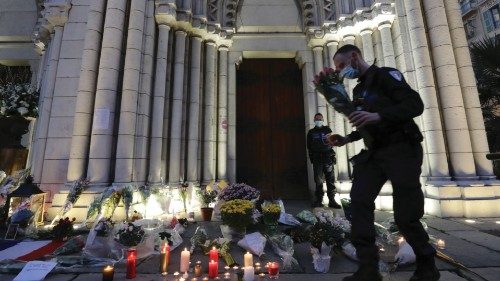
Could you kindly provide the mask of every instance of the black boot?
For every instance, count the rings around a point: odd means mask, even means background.
[[[416,270],[413,275],[410,279],[410,281],[438,281],[440,278],[440,274],[438,269],[437,268],[436,269],[434,256],[426,256],[422,257],[417,257],[417,266]]]
[[[334,197],[334,193],[327,193],[327,194],[329,201],[328,206],[329,208],[340,209],[342,208],[342,206],[336,202]]]
[[[358,269],[353,275],[343,278],[343,281],[382,281],[382,277],[380,273],[379,274],[378,266],[372,265],[361,265]]]

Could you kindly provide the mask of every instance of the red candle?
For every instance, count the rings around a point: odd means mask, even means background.
[[[209,264],[209,278],[216,278],[218,275],[218,262],[211,260]]]
[[[136,262],[137,250],[134,248],[132,248],[127,250],[127,255],[126,274],[126,278],[128,279],[132,279],[136,277]]]
[[[218,262],[219,256],[218,251],[215,246],[214,248],[213,246],[212,250],[209,251],[209,260],[214,260],[212,261]]]
[[[273,279],[277,278],[279,273],[279,263],[275,262],[271,262],[269,263],[268,264],[268,273],[270,278]]]

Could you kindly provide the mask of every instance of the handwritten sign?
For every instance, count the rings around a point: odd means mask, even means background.
[[[20,273],[15,277],[13,281],[39,281],[43,280],[50,271],[55,267],[57,263],[55,262],[33,261],[29,261],[24,267]]]

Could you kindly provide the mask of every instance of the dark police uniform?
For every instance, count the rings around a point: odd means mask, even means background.
[[[333,131],[327,126],[323,126],[321,127],[315,127],[309,130],[307,136],[307,146],[310,160],[313,165],[314,175],[314,179],[316,184],[315,195],[315,202],[320,205],[324,194],[323,187],[323,183],[326,179],[327,191],[327,195],[331,203],[334,202],[334,195],[335,191],[334,180],[334,170],[333,166],[335,161],[335,155],[333,149],[326,143],[326,136]]]
[[[375,206],[374,202],[382,187],[387,180],[391,181],[393,189],[393,204],[395,221],[399,229],[418,257],[423,258],[434,256],[436,250],[428,243],[429,237],[419,221],[424,213],[424,199],[419,179],[423,157],[421,142],[423,137],[413,119],[422,114],[424,107],[420,95],[408,85],[399,71],[391,68],[372,65],[359,80],[353,91],[353,99],[361,102],[363,111],[376,112],[381,116],[381,123],[365,125],[364,130],[368,132],[372,139],[369,144],[365,142],[368,149],[361,152],[352,158],[353,166],[353,185],[350,193],[352,212],[352,240],[362,264],[373,266],[378,262],[378,249],[375,245],[374,212]],[[354,131],[347,136],[351,142],[362,138],[360,132]]]

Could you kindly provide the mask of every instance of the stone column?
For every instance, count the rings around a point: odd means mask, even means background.
[[[204,143],[203,164],[203,180],[202,184],[206,184],[215,178],[215,162],[214,164],[215,146],[216,119],[215,112],[215,96],[216,78],[215,74],[217,55],[216,43],[212,42],[207,42],[206,45],[205,85],[204,120],[204,138],[203,145]]]
[[[227,157],[227,176],[229,182],[236,182],[236,109],[236,66],[241,60],[242,53],[238,52],[230,52],[228,60],[228,125],[229,123],[228,132]]]
[[[476,174],[470,138],[458,74],[449,30],[443,2],[442,0],[423,0],[424,11],[427,22],[427,28],[430,40],[435,72],[440,99],[447,139],[449,156],[451,161],[453,174],[457,180],[470,180],[476,178]]]
[[[314,74],[318,74],[319,72],[323,70],[324,66],[323,65],[323,47],[321,46],[316,46],[311,49],[313,49],[314,57]],[[316,95],[317,112],[313,113],[315,114],[318,112],[322,114],[324,118],[324,122],[328,125],[328,116],[327,112],[326,101],[323,96],[323,95],[317,92]],[[308,116],[305,118],[313,119],[313,116]]]
[[[407,16],[408,30],[414,65],[417,85],[417,89],[423,101],[425,108],[422,117],[424,139],[427,149],[426,153],[429,165],[429,182],[447,181],[450,180],[445,144],[439,107],[430,54],[426,35],[426,31],[419,1],[404,1],[405,9]]]
[[[34,181],[40,183],[42,179],[42,173],[45,155],[46,142],[49,128],[49,123],[52,105],[53,95],[54,91],[61,47],[63,32],[63,28],[68,19],[68,11],[71,5],[64,3],[46,3],[46,11],[44,15],[48,21],[54,28],[48,69],[46,75],[46,85],[43,103],[41,108],[37,136],[37,141],[35,154],[36,156],[35,162],[36,164],[33,168]]]
[[[187,33],[182,30],[177,30],[175,33],[176,39],[175,43],[174,72],[172,103],[170,140],[169,167],[168,181],[169,185],[177,186],[180,182],[181,162],[181,142],[182,120],[183,93],[184,79],[185,50],[185,46]]]
[[[156,64],[153,101],[151,137],[150,146],[149,177],[149,181],[153,183],[159,183],[161,178],[161,160],[162,150],[163,118],[165,107],[166,80],[167,72],[168,43],[170,27],[166,22],[159,22],[158,29],[159,36],[157,44]]]
[[[348,161],[347,150],[346,146],[336,147],[337,165],[338,174],[337,179],[339,181],[349,181],[349,170]],[[344,136],[346,134],[344,124],[344,117],[339,113],[335,112],[333,116],[334,125],[332,129],[334,133]],[[333,57],[338,48],[338,41],[332,41],[327,43],[328,50],[329,54],[329,60],[333,65]],[[330,105],[329,109],[332,107]]]
[[[373,42],[372,38],[373,30],[370,28],[361,31],[360,34],[362,39],[363,49],[363,56],[366,62],[370,64],[373,64],[375,58],[373,46]]]
[[[108,0],[105,19],[102,45],[96,91],[92,129],[92,133],[90,145],[88,168],[88,177],[93,184],[107,184],[109,181],[113,143],[114,123],[115,112],[121,59],[122,45],[126,8],[126,1],[118,0]]]
[[[147,162],[149,139],[149,133],[151,113],[151,97],[154,65],[155,33],[156,25],[155,27],[154,11],[155,5],[154,0],[148,0],[146,11],[146,25],[144,39],[144,49],[142,61],[142,71],[140,81],[140,88],[138,106],[138,115],[136,129],[136,134],[134,164],[136,171],[136,177],[132,180],[140,185],[145,183],[147,179]]]
[[[384,65],[388,67],[391,67],[396,68],[396,63],[395,59],[393,42],[392,38],[391,29],[392,24],[389,22],[383,22],[379,24],[378,28],[380,32],[381,35],[382,49],[384,57]]]
[[[479,177],[487,179],[494,179],[492,163],[485,157],[489,152],[488,144],[485,132],[485,128],[478,93],[469,50],[462,20],[460,7],[458,1],[444,1],[450,32],[460,83],[466,114],[472,146],[473,155],[477,174]]]
[[[71,149],[68,166],[67,177],[68,182],[76,181],[86,176],[86,167],[89,150],[90,135],[92,127],[92,118],[98,69],[99,55],[101,47],[102,33],[102,27],[104,19],[105,1],[99,0],[93,0],[89,8],[87,24],[87,28],[84,41],[84,45],[77,96],[71,144]]]
[[[189,112],[188,139],[187,162],[187,180],[196,184],[198,184],[199,177],[197,161],[198,159],[199,135],[200,115],[200,92],[201,70],[201,50],[202,38],[194,35],[191,39],[191,56],[190,79],[190,95]]]
[[[217,180],[227,180],[227,154],[228,122],[227,103],[228,105],[228,93],[227,89],[228,83],[228,46],[221,46],[219,49],[219,67],[218,80],[219,84],[218,89],[218,112],[217,135]]]
[[[136,180],[134,162],[134,156],[136,127],[138,108],[138,102],[141,73],[143,45],[143,40],[145,17],[146,1],[131,1],[125,60],[119,122],[117,145],[114,183],[128,183]]]

